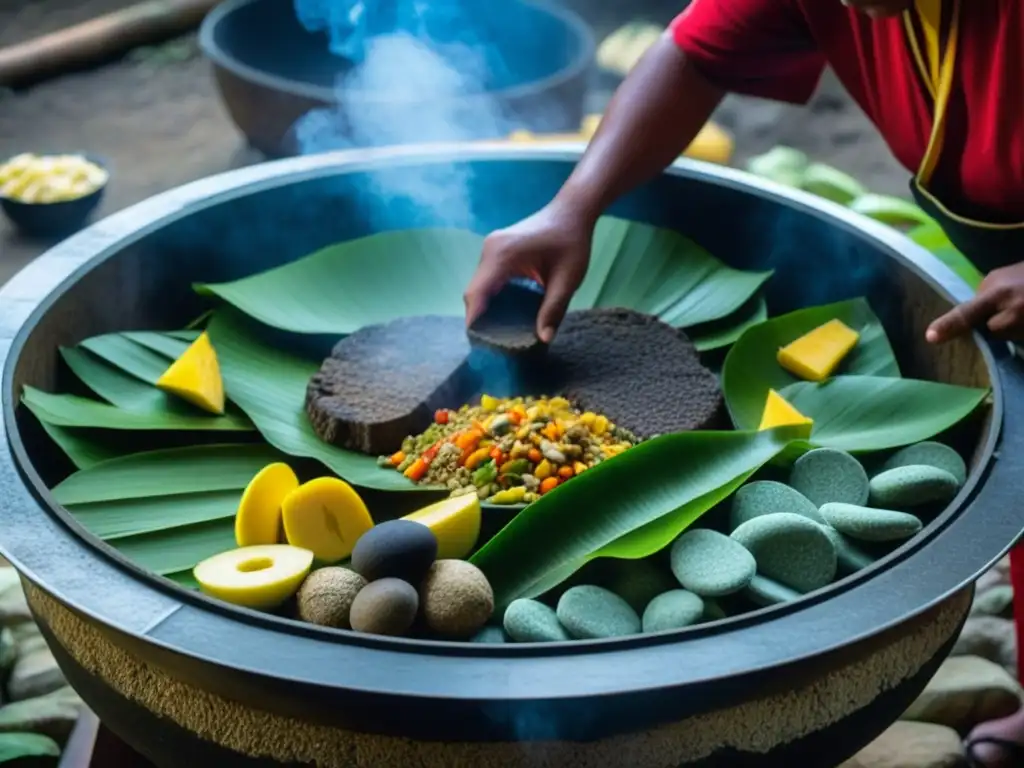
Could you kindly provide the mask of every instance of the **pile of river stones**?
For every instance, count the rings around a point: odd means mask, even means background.
[[[742,486],[722,508],[708,515],[709,526],[688,529],[669,547],[668,558],[658,557],[636,563],[621,561],[606,565],[605,575],[583,572],[566,589],[546,600],[518,599],[505,608],[501,627],[487,628],[475,638],[479,642],[550,642],[597,639],[674,630],[763,607],[796,600],[868,565],[920,531],[924,522],[956,496],[967,475],[965,462],[950,446],[929,441],[901,449],[870,472],[855,456],[837,449],[819,448],[800,456],[785,479],[760,479]]]
[[[16,571],[0,559],[0,762],[15,762],[20,758],[36,758],[32,765],[57,764],[59,756],[81,712],[82,702],[74,690],[69,687],[31,616]]]

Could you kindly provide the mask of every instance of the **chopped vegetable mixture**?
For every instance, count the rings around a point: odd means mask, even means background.
[[[480,499],[496,504],[518,504],[529,503],[593,466],[634,446],[638,441],[634,435],[610,422],[606,416],[589,412],[581,413],[562,397],[499,399],[484,394],[478,406],[464,405],[457,410],[440,410],[435,413],[434,423],[420,435],[407,437],[398,453],[378,459],[381,466],[395,469],[416,483],[447,486],[453,497],[474,492]]]

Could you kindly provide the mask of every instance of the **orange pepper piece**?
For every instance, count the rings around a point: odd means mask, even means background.
[[[558,486],[560,482],[558,477],[553,476],[544,479],[541,483],[539,490],[542,495],[549,492]]]
[[[430,462],[425,461],[422,457],[416,459],[402,474],[414,482],[420,480],[426,473]]]
[[[405,452],[400,450],[396,452],[390,456],[389,461],[392,465],[397,467],[399,465],[405,460],[406,456]]]

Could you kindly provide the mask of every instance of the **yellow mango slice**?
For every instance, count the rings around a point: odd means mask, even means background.
[[[801,413],[773,389],[770,388],[758,430],[766,430],[774,427],[807,424],[812,426],[813,420]]]
[[[478,539],[481,525],[481,507],[476,494],[466,494],[459,496],[451,497],[430,505],[408,515],[402,518],[423,524],[433,532],[438,543],[437,559],[465,559],[472,551]]]
[[[859,334],[839,320],[834,319],[812,330],[779,350],[777,357],[778,363],[795,376],[812,381],[821,381],[829,377],[839,364],[859,341]]]
[[[285,497],[282,503],[282,514],[285,534],[289,544],[311,550],[317,559],[326,563],[333,563],[348,557],[359,538],[374,525],[364,502],[352,487],[338,478],[325,477],[315,479],[300,486]]]
[[[160,389],[178,396],[211,413],[223,415],[225,407],[225,398],[223,384],[216,353],[205,330],[164,373],[155,385]]]
[[[193,570],[193,575],[204,593],[233,604],[258,609],[270,609],[278,606],[295,594],[308,574],[313,563],[313,552],[288,545],[275,544],[240,548],[215,555],[197,564]]]
[[[266,466],[255,475],[243,492],[235,518],[235,534],[236,542],[239,547],[276,544],[281,540],[280,534],[282,523],[281,505],[285,497],[299,486],[299,481],[292,469],[286,463],[276,462]]]

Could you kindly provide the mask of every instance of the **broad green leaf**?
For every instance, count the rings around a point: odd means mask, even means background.
[[[364,326],[388,321],[402,316],[436,314],[459,315],[465,311],[461,296],[479,261],[484,237],[471,232],[451,229],[420,229],[381,233],[334,245],[291,263],[232,282],[196,285],[198,292],[217,296],[248,315],[271,327],[304,334],[349,334]]]
[[[859,298],[833,304],[806,308],[770,319],[745,331],[728,352],[722,370],[722,389],[731,418],[737,429],[755,429],[759,424],[769,389],[779,390],[798,381],[778,364],[776,357],[778,349],[832,319],[838,319],[860,333],[858,344],[842,363],[837,373],[895,377],[900,375],[897,361],[881,324],[865,299]]]
[[[707,507],[695,506],[675,518],[680,530],[719,499],[721,489],[747,476],[777,455],[791,440],[806,437],[806,429],[781,428],[759,432],[694,432],[666,435],[643,443],[595,467],[530,504],[470,559],[484,571],[494,589],[496,604],[500,607],[525,594],[534,594],[538,584],[551,585],[550,575],[563,573],[566,577],[589,557],[629,535],[702,498]],[[647,529],[651,536],[627,541],[623,547],[635,552],[658,542],[673,526]]]
[[[99,401],[68,394],[51,394],[26,385],[22,397],[22,402],[40,421],[60,427],[70,427],[124,430],[250,431],[253,427],[242,417],[233,415],[217,416],[186,415],[164,412],[137,412],[124,410]]]
[[[927,213],[913,202],[894,196],[869,193],[857,198],[850,203],[848,207],[857,213],[893,226],[916,226],[934,221]]]
[[[165,577],[183,587],[187,589],[198,591],[199,585],[193,574],[192,570],[186,570],[167,574],[165,574]]]
[[[767,320],[768,316],[766,303],[763,297],[758,295],[749,301],[736,312],[720,320],[687,329],[686,333],[690,337],[698,351],[705,352],[728,346],[736,341],[746,330]]]
[[[134,498],[70,505],[66,508],[72,516],[88,530],[106,542],[142,534],[155,534],[164,532],[171,536],[176,528],[223,519],[234,518],[242,493],[242,489],[235,489]]]
[[[743,306],[771,275],[772,271],[752,272],[737,270],[725,265],[696,243],[671,230],[611,217],[602,217],[595,230],[590,265],[586,276],[570,305],[571,309],[620,306],[651,314],[676,327],[686,327],[721,319]]]
[[[987,397],[988,389],[963,387],[929,381],[879,376],[839,376],[822,383],[802,382],[789,385],[780,392],[794,407],[814,420],[810,440],[814,445],[856,452],[877,451],[907,445],[934,437],[968,416]]]
[[[71,475],[52,490],[55,500],[65,506],[208,492],[244,489],[255,474],[268,464],[287,459],[281,453],[264,444],[230,444],[175,448],[136,453],[105,461]]]
[[[216,312],[208,326],[211,341],[216,348],[227,395],[244,411],[267,442],[287,455],[311,458],[321,462],[347,481],[360,486],[385,490],[422,491],[429,489],[414,484],[399,473],[380,468],[375,457],[338,448],[322,441],[314,432],[305,410],[305,396],[308,379],[320,368],[318,363],[284,352],[261,341],[245,323],[244,319],[230,309]]]
[[[156,353],[172,361],[181,356],[188,348],[190,343],[198,337],[198,332],[187,331],[166,333],[142,331],[122,332],[123,337]],[[186,334],[192,337],[186,339],[176,334]],[[165,360],[165,365],[169,364]]]
[[[75,430],[57,426],[44,422],[40,422],[43,429],[79,470],[86,469],[99,463],[120,456],[120,452],[81,435]]]
[[[165,357],[131,340],[121,333],[111,333],[92,337],[81,342],[80,346],[119,369],[153,386],[170,365]]]
[[[110,542],[111,546],[137,565],[160,575],[172,574],[190,570],[199,562],[216,554],[236,548],[233,519],[225,519],[173,529],[116,539]]]
[[[109,403],[121,409],[136,412],[157,412],[169,410],[169,398],[165,393],[105,362],[85,349],[61,347],[60,354],[73,373],[91,390]]]
[[[58,757],[60,753],[60,748],[54,740],[45,735],[25,732],[14,732],[12,733],[0,733],[0,763],[4,763],[30,757]]]

